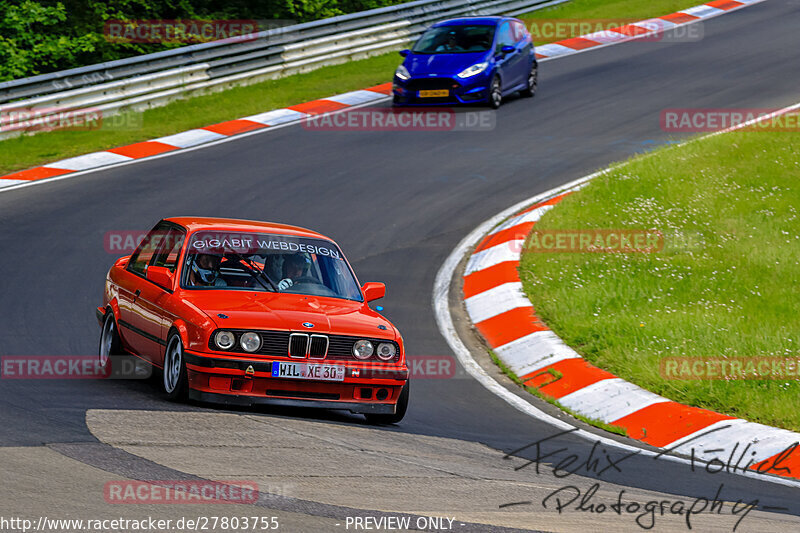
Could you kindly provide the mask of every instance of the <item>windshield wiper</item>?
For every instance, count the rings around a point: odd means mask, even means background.
[[[272,292],[279,292],[278,288],[265,272],[262,270],[258,269],[255,263],[239,254],[232,254],[241,261],[245,262],[248,267],[250,275],[263,287],[268,290],[272,289]],[[261,275],[269,283],[270,287],[268,287],[260,279]]]

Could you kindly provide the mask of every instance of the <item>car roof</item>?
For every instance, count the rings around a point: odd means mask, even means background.
[[[305,228],[283,224],[267,222],[226,218],[202,217],[188,217],[184,216],[165,218],[164,220],[186,227],[191,232],[203,230],[225,230],[247,232],[270,233],[312,238],[331,239],[319,233]]]
[[[498,16],[476,16],[474,17],[463,17],[451,19],[434,24],[433,27],[451,26],[462,25],[467,25],[471,24],[476,25],[496,25],[503,20],[510,20],[510,17]]]

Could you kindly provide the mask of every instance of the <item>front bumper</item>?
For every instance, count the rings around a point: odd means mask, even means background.
[[[491,78],[488,74],[482,73],[468,79],[460,79],[456,77],[431,77],[425,78],[413,77],[408,80],[401,80],[395,76],[393,83],[393,97],[395,103],[409,105],[436,105],[440,106],[444,104],[465,104],[482,102],[488,98],[489,88]],[[420,90],[448,90],[448,97],[420,97]]]
[[[202,401],[242,406],[264,404],[349,410],[355,413],[393,414],[402,389],[408,379],[408,368],[404,365],[363,365],[333,360],[312,361],[302,360],[293,362],[311,362],[346,366],[344,381],[324,381],[272,377],[272,360],[250,360],[242,358],[223,358],[185,351],[190,398]]]

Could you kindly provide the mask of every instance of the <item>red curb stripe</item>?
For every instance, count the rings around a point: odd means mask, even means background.
[[[72,170],[43,167],[36,167],[34,168],[28,169],[4,176],[2,176],[2,179],[18,180],[26,180],[31,181],[43,179],[65,174],[75,172]]]
[[[698,17],[680,12],[658,17],[663,20],[677,24],[681,24],[692,21],[701,19],[699,17]]]
[[[386,95],[390,95],[392,91],[392,82],[388,82],[386,83],[364,89],[371,91],[381,93]]]
[[[539,59],[549,57],[547,56],[542,54],[536,53],[535,54],[536,58]]]
[[[534,222],[525,222],[505,229],[494,234],[491,234],[484,238],[475,250],[474,254],[485,249],[511,241],[518,240],[525,240],[535,224]]]
[[[652,30],[639,26],[633,24],[629,24],[624,26],[610,29],[612,31],[628,36],[632,37],[640,35],[651,32]]]
[[[592,365],[580,357],[562,360],[552,364],[541,370],[521,378],[527,386],[538,388],[541,393],[556,399],[561,398],[571,393],[602,380],[616,378],[616,376]],[[561,374],[560,378],[553,375],[547,370],[553,370]]]
[[[219,134],[228,136],[253,130],[266,128],[266,125],[253,121],[242,119],[237,119],[235,120],[227,121],[201,128]]]
[[[532,307],[521,307],[510,310],[478,323],[474,325],[482,334],[491,347],[498,347],[517,339],[535,332],[544,331],[548,329],[536,316]]]
[[[572,191],[568,191],[554,197],[550,199],[533,205],[521,211],[513,216],[519,216],[523,214],[528,213],[536,209],[540,208],[544,206],[553,205],[557,204],[565,198],[573,193]]]
[[[115,148],[107,151],[136,159],[147,157],[174,150],[178,149],[178,147],[156,141],[147,141]]]
[[[464,281],[463,290],[465,299],[471,297],[508,282],[516,282],[520,281],[517,270],[519,263],[518,261],[507,261],[479,271],[474,272],[464,277]]]
[[[719,9],[725,10],[729,10],[746,5],[743,3],[732,0],[715,0],[706,4],[706,5],[712,7]]]
[[[288,107],[288,109],[309,114],[321,114],[349,107],[349,105],[324,99],[320,99]]]
[[[567,39],[554,43],[571,48],[575,50],[581,50],[589,48],[600,45],[599,42],[594,41],[580,37],[576,37]]]
[[[767,473],[795,479],[800,479],[800,451],[793,449],[789,451],[784,450],[777,454],[751,466],[749,469],[763,473]]]
[[[676,402],[671,401],[651,405],[612,422],[613,426],[619,426],[626,429],[629,437],[658,447],[664,447],[680,439],[703,429],[720,420],[732,419],[734,418],[704,409],[682,405]]]

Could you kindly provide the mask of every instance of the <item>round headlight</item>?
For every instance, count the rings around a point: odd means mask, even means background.
[[[236,339],[234,334],[228,331],[222,331],[216,332],[215,338],[215,342],[218,347],[223,350],[229,350],[234,346]]]
[[[261,344],[261,340],[260,336],[256,333],[248,332],[244,333],[240,339],[240,344],[243,349],[247,352],[256,352],[260,348]]]
[[[379,343],[377,349],[377,356],[382,360],[386,361],[390,360],[395,357],[397,351],[395,345],[392,343]]]
[[[353,349],[353,354],[357,359],[364,360],[368,358],[372,355],[374,350],[373,346],[371,342],[367,340],[359,340],[354,344]]]

